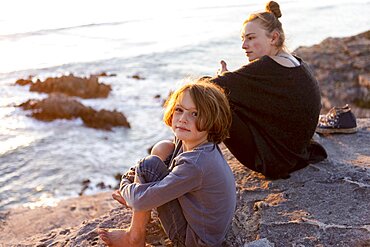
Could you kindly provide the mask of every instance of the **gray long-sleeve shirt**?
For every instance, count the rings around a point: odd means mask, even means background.
[[[122,188],[121,192],[128,205],[138,211],[150,210],[177,198],[182,208],[185,217],[188,223],[187,229],[186,242],[186,246],[221,246],[231,222],[234,212],[236,204],[236,195],[235,180],[232,172],[217,145],[210,143],[206,143],[196,148],[192,151],[181,153],[174,158],[175,165],[168,175],[164,179],[160,181],[143,184],[128,184]]]

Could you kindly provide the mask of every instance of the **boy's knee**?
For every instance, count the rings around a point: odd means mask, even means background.
[[[140,162],[136,167],[135,174],[136,172],[136,178],[139,180],[135,181],[141,183],[146,183],[160,180],[161,179],[168,174],[168,170],[167,167],[159,157],[155,155],[149,155],[140,161]]]
[[[170,155],[173,153],[175,146],[176,145],[172,142],[168,140],[164,140],[159,142],[154,145],[151,151],[151,155],[155,155],[159,157],[162,161],[165,161],[169,155]]]

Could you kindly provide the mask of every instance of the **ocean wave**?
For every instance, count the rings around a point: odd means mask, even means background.
[[[34,31],[17,33],[2,35],[0,35],[0,40],[7,40],[9,39],[14,40],[28,37],[33,36],[41,35],[45,35],[58,32],[69,30],[98,27],[107,26],[114,26],[119,25],[136,22],[140,22],[142,20],[128,20],[126,21],[113,22],[99,23],[92,23],[80,25],[65,27],[47,29],[43,29]]]

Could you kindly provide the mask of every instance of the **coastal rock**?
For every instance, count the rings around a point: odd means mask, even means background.
[[[33,81],[30,79],[19,79],[14,83],[17,85],[23,86],[27,85],[31,84],[29,85],[33,84]]]
[[[55,92],[58,93],[62,93],[69,96],[76,96],[82,98],[106,98],[111,90],[111,86],[103,83],[98,83],[98,76],[91,76],[88,78],[83,78],[77,77],[73,75],[69,75],[56,78],[48,78],[44,81],[37,80],[34,84],[29,78],[28,80],[20,79],[16,81],[16,84],[21,85],[25,85],[30,84],[30,91],[46,93],[51,93]]]
[[[48,98],[41,100],[29,100],[26,102],[19,105],[21,107],[25,110],[32,110],[31,116],[39,120],[46,121],[52,121],[56,119],[66,119],[81,118],[85,125],[92,128],[103,129],[109,130],[113,127],[120,126],[130,128],[130,125],[124,115],[120,112],[103,110],[97,111],[90,107],[86,107],[78,101],[62,94],[51,94]]]
[[[354,134],[319,136],[315,135],[315,139],[325,147],[329,155],[328,159],[295,172],[288,179],[268,180],[262,175],[246,168],[238,162],[230,152],[221,144],[221,148],[235,176],[237,188],[237,206],[234,218],[224,246],[273,246],[277,247],[296,246],[314,247],[319,246],[332,247],[336,246],[353,247],[361,247],[370,246],[370,148],[370,119],[358,119],[358,132]],[[6,246],[24,246],[28,245],[41,246],[105,246],[96,233],[97,228],[127,228],[130,223],[132,211],[113,201],[109,193],[105,192],[92,197],[86,196],[61,202],[58,206],[28,210],[17,208],[6,212],[0,217],[3,223],[0,227],[0,243]],[[151,221],[147,229],[147,246],[172,246],[160,227],[157,215],[153,211]]]
[[[354,36],[342,38],[328,38],[324,40],[319,44],[308,47],[299,47],[293,52],[309,64],[312,69],[315,76],[318,79],[323,99],[323,113],[326,113],[332,106],[342,106],[348,103],[357,117],[370,117],[370,102],[368,94],[368,89],[363,86],[364,76],[369,75],[370,71],[370,30]]]

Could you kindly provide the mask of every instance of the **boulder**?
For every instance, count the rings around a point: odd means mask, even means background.
[[[68,119],[81,118],[86,126],[93,128],[109,130],[113,127],[120,126],[130,128],[130,125],[123,114],[114,110],[114,111],[103,110],[97,111],[90,107],[86,107],[78,101],[62,94],[51,94],[48,98],[41,100],[34,100],[32,99],[19,105],[21,107],[25,110],[31,110],[32,112],[31,116],[39,120],[46,121],[52,121],[56,119]]]
[[[354,36],[342,38],[328,38],[316,45],[308,47],[299,47],[293,52],[300,57],[310,65],[316,78],[318,79],[323,99],[323,113],[326,113],[332,106],[342,106],[348,103],[357,117],[370,117],[370,102],[367,96],[368,88],[364,88],[364,79],[370,72],[370,30]]]
[[[35,83],[30,80],[18,79],[15,84],[21,85],[25,85],[30,84],[30,91],[46,93],[61,93],[65,94],[69,96],[76,96],[82,98],[106,98],[111,90],[111,86],[103,83],[98,83],[98,76],[91,76],[88,78],[83,78],[77,77],[73,75],[69,75],[56,78],[48,78],[44,81],[37,80]]]
[[[19,79],[14,83],[17,85],[23,86],[31,84],[33,84],[33,81],[30,79]]]

